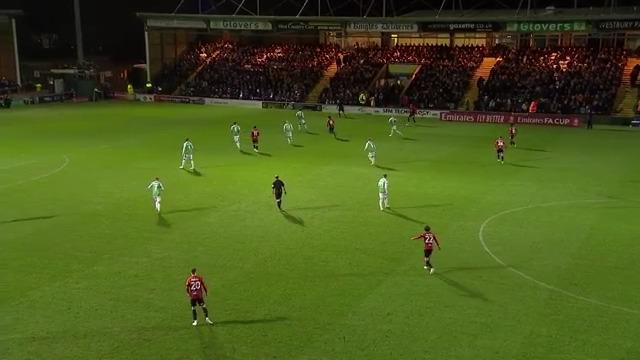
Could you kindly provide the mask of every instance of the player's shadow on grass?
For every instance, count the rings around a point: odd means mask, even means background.
[[[157,220],[157,224],[158,226],[166,228],[170,228],[171,226],[171,225],[162,214],[158,214]]]
[[[521,150],[535,152],[549,152],[548,150],[544,149],[535,148],[521,147],[516,147],[515,150]]]
[[[281,213],[284,218],[288,221],[296,225],[303,226],[304,228],[305,224],[305,223],[303,219],[299,217],[289,213],[285,210],[282,210]]]
[[[252,156],[255,155],[251,152],[246,151],[244,150],[240,150],[240,153],[244,155]]]
[[[479,299],[483,301],[489,301],[484,294],[461,283],[441,273],[436,273],[435,277],[451,287],[461,292],[465,296],[476,299]]]
[[[335,208],[340,206],[341,205],[334,204],[332,205],[326,205],[312,206],[304,207],[292,208],[289,210],[298,210],[296,211],[305,210],[318,210],[322,209]]]
[[[391,171],[399,171],[395,168],[389,167],[376,164],[377,165],[373,165],[377,168],[382,170]]]
[[[540,167],[532,165],[521,164],[515,163],[506,162],[505,164],[509,166],[515,167],[526,168],[539,169]]]
[[[349,142],[350,140],[345,138],[341,138],[337,136],[335,136],[335,140],[342,142]]]
[[[417,139],[416,138],[406,137],[408,136],[403,136],[403,138],[402,139],[406,141],[417,141]]]
[[[259,152],[256,154],[267,157],[272,157],[272,154],[265,152]]]
[[[393,208],[396,209],[415,209],[432,208],[445,207],[453,205],[449,203],[444,203],[446,204],[426,204],[409,206],[395,207]]]
[[[214,324],[219,325],[245,325],[264,324],[273,323],[277,322],[288,321],[288,318],[284,317],[276,317],[272,318],[257,319],[237,320],[226,320],[218,321]]]
[[[319,135],[319,133],[310,131],[306,131],[305,133],[311,135],[317,135],[315,136]]]
[[[204,175],[199,171],[196,169],[192,170],[187,172],[193,176],[200,177],[201,177]]]
[[[410,217],[397,211],[390,208],[389,208],[384,212],[387,214],[392,215],[401,219],[418,224],[422,225],[426,224],[426,222],[416,219]]]
[[[303,148],[304,146],[300,144],[292,144],[292,147],[299,148]]]
[[[57,215],[51,215],[47,216],[40,216],[21,218],[17,218],[9,220],[1,221],[0,220],[0,224],[6,224],[24,222],[34,221],[51,219],[57,217]]]
[[[205,206],[203,207],[197,207],[181,209],[177,209],[171,210],[164,212],[165,215],[167,215],[179,213],[187,213],[204,211],[215,208],[214,206]]]

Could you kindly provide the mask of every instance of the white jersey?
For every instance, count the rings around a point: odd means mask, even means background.
[[[388,192],[388,180],[384,177],[382,177],[378,182],[378,187],[379,193],[383,194],[387,194]]]
[[[192,156],[193,154],[194,148],[193,144],[189,141],[187,141],[183,144],[182,151],[182,155],[183,157],[188,156]]]
[[[297,113],[296,111],[296,116],[298,120],[300,123],[304,123],[305,121],[304,114],[300,109]]]
[[[395,117],[390,117],[388,121],[390,125],[392,128],[396,127],[397,121]]]
[[[235,124],[233,125],[232,125],[230,129],[233,136],[240,136],[241,130],[239,125]]]
[[[160,181],[156,180],[154,180],[148,187],[148,189],[151,189],[153,198],[154,197],[160,197],[161,194],[164,189],[163,185]]]
[[[370,153],[375,153],[376,151],[376,145],[371,141],[367,141],[367,142],[364,147],[364,150],[369,152]]]
[[[286,122],[283,126],[283,133],[284,131],[285,135],[290,136],[292,134],[293,130],[293,126],[288,122]]]

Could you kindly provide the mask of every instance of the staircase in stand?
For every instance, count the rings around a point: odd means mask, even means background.
[[[337,65],[334,61],[324,72],[322,77],[307,96],[305,101],[308,103],[318,103],[321,95],[325,88],[329,86],[331,80],[335,75],[338,70]]]
[[[626,66],[623,72],[623,77],[617,93],[614,108],[615,112],[620,116],[630,117],[634,116],[634,112],[638,99],[639,92],[640,87],[637,86],[632,89],[630,82],[630,75],[634,66],[640,64],[640,58],[629,58]]]
[[[220,51],[218,50],[211,56],[202,64],[184,81],[173,91],[172,95],[175,96],[180,95],[180,89],[181,91],[183,85],[188,83],[194,79],[200,72],[203,68],[207,66],[212,60],[216,58]]]
[[[489,76],[492,69],[496,63],[498,59],[489,57],[485,57],[480,65],[476,70],[471,80],[468,88],[458,108],[460,110],[465,110],[465,105],[468,99],[470,105],[470,109],[473,109],[474,104],[478,98],[479,94],[479,90],[477,86],[477,83],[480,77],[481,77],[487,80]]]

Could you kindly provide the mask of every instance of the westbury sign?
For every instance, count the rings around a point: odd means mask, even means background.
[[[511,32],[539,33],[566,32],[581,32],[587,30],[586,22],[582,21],[567,21],[565,22],[513,22],[507,23],[506,31]]]

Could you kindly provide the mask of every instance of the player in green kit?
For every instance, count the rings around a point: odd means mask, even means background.
[[[148,189],[151,189],[154,206],[158,214],[160,213],[161,207],[161,195],[164,190],[164,186],[163,185],[158,177],[156,177],[154,181],[152,181],[148,187]]]
[[[191,169],[189,170],[194,170],[195,168],[193,159],[193,155],[194,147],[191,141],[187,138],[184,143],[182,149],[182,162],[180,168],[180,169],[184,169],[185,162],[189,161],[191,164]]]
[[[284,124],[283,125],[283,131],[286,138],[288,142],[288,144],[293,144],[293,128],[292,124],[288,121],[285,120]]]
[[[304,129],[305,131],[309,131],[308,130],[304,116],[304,113],[301,111],[303,110],[300,110],[296,112],[296,117],[298,121],[298,129],[300,130]]]
[[[233,140],[239,151],[240,149],[240,135],[241,131],[240,126],[236,123],[238,122],[234,122],[231,127],[230,130],[233,137]]]
[[[396,118],[392,116],[393,117],[390,117],[388,121],[391,128],[391,132],[389,135],[389,136],[393,136],[394,133],[396,133],[400,135],[400,136],[404,136],[403,135],[397,128],[397,122]]]

